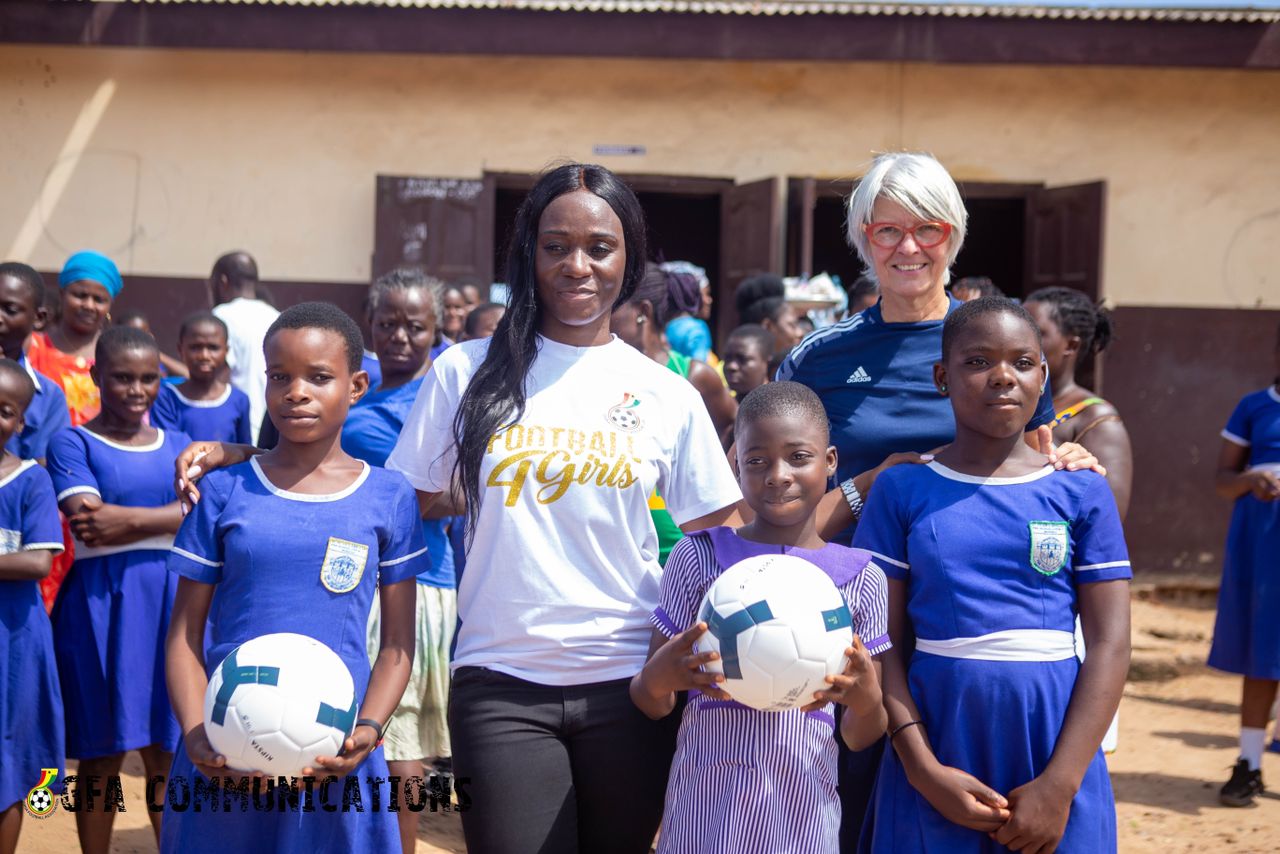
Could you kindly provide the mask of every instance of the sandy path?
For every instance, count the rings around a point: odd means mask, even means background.
[[[1251,809],[1230,809],[1217,805],[1217,789],[1228,775],[1237,754],[1239,680],[1202,667],[1214,618],[1211,610],[1134,601],[1134,665],[1122,705],[1120,749],[1109,761],[1116,794],[1121,852],[1274,852],[1280,850],[1280,755],[1266,754],[1263,775],[1276,788]],[[124,781],[127,811],[117,817],[113,853],[156,851],[142,801],[141,764],[132,756]],[[45,821],[25,820],[19,853],[77,851],[73,816],[61,810]],[[424,813],[419,825],[417,854],[464,851],[457,813]]]

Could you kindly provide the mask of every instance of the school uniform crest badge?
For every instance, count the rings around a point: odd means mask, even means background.
[[[1066,563],[1069,553],[1069,523],[1064,521],[1030,521],[1029,525],[1031,545],[1030,552],[1030,562],[1033,568],[1047,576],[1055,575]]]
[[[359,584],[368,561],[369,546],[335,537],[330,537],[321,568],[320,577],[323,586],[331,592],[341,594],[354,590]]]
[[[0,555],[5,555],[15,553],[21,550],[22,542],[21,532],[16,530],[6,529],[0,529]]]

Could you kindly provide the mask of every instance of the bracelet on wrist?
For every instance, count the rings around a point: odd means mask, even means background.
[[[366,726],[375,729],[376,737],[374,747],[375,749],[382,744],[383,740],[384,728],[382,724],[375,720],[368,718],[361,718],[356,721],[355,727]]]
[[[854,481],[853,476],[840,483],[840,488],[851,511],[855,520],[860,519],[863,509],[863,499]]]
[[[911,720],[896,727],[891,731],[888,737],[889,742],[892,743],[898,734],[907,729],[913,726],[924,726],[924,722],[920,720]]]

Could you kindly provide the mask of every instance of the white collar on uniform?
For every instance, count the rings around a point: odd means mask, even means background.
[[[24,355],[20,363],[26,371],[33,383],[37,394],[44,392],[42,383],[38,373],[30,366],[29,361]]]
[[[174,384],[168,384],[169,390],[181,400],[185,404],[194,408],[216,408],[221,406],[227,402],[230,398],[232,390],[232,384],[228,383],[223,393],[214,399],[208,400],[197,400],[189,398],[182,394]]]

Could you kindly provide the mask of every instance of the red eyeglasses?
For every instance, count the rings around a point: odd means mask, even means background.
[[[870,241],[881,248],[889,249],[896,248],[909,233],[918,247],[925,248],[932,248],[945,242],[951,234],[952,227],[949,223],[932,221],[927,221],[908,228],[896,224],[884,222],[867,224],[862,227]]]

